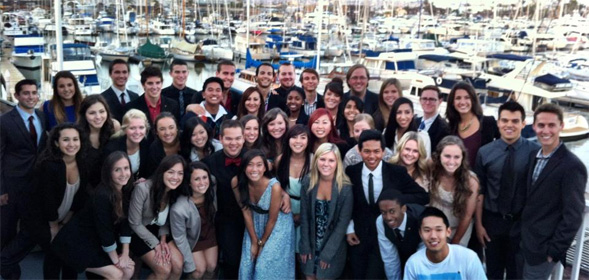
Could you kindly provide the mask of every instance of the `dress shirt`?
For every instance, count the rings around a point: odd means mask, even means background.
[[[157,117],[161,112],[161,106],[162,99],[161,95],[160,97],[155,105],[153,107],[145,94],[145,99],[150,115],[151,122],[155,124],[156,119]]]
[[[129,103],[131,100],[129,95],[127,89],[126,89],[123,91],[120,90],[113,85],[111,88],[114,92],[116,95],[119,102],[120,104],[120,98],[122,93],[124,94],[123,97],[125,101],[125,103]]]
[[[534,183],[538,178],[541,173],[555,151],[559,149],[563,142],[561,141],[559,145],[549,154],[545,156],[543,155],[542,150],[542,149],[539,150],[536,156],[536,163],[533,172],[532,183]]]
[[[477,175],[480,182],[481,192],[484,196],[484,208],[492,212],[499,213],[499,208],[498,201],[501,185],[501,177],[504,163],[508,152],[506,149],[508,145],[504,140],[498,139],[484,146],[479,150],[475,164],[474,171]],[[527,175],[530,153],[539,148],[539,144],[520,137],[516,142],[512,144],[514,148],[514,181],[523,183],[514,185],[516,188],[523,187],[520,185],[525,183]],[[515,209],[524,205],[518,205]]]
[[[304,101],[304,109],[305,113],[309,116],[317,109],[318,93],[316,91],[314,100],[312,103],[308,103],[306,99]]]
[[[25,126],[27,130],[27,132],[30,132],[29,117],[33,116],[33,122],[35,127],[37,138],[36,142],[37,141],[36,145],[38,145],[40,141],[43,132],[40,120],[35,111],[33,109],[33,114],[28,114],[30,113],[26,112],[18,106],[15,106],[15,108],[23,120]],[[7,133],[6,131],[3,133]]]
[[[368,192],[369,173],[373,173],[373,189],[375,202],[377,202],[381,192],[383,188],[382,163],[382,159],[378,166],[372,171],[367,168],[365,164],[363,165],[362,174],[362,185],[365,197],[367,202],[369,203]],[[354,227],[354,221],[350,220],[347,230],[347,234],[353,233],[355,232]]]
[[[381,256],[384,264],[386,277],[390,280],[397,279],[401,279],[403,268],[401,267],[401,263],[398,251],[395,245],[386,237],[382,214],[376,219],[376,224],[378,240]],[[398,228],[403,236],[404,237],[407,220],[407,214],[405,214],[403,220],[401,224]],[[419,242],[418,249],[419,250],[425,247],[423,242]]]
[[[426,120],[424,116],[422,119],[422,122],[423,120],[425,126],[424,129],[423,129],[419,131],[423,131],[428,132],[431,127],[433,123],[438,116],[440,114],[436,114],[432,117],[427,119]]]

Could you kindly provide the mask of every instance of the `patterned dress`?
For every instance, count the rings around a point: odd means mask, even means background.
[[[276,223],[270,236],[263,247],[261,253],[256,260],[252,260],[250,252],[251,244],[251,239],[246,228],[244,235],[241,260],[239,272],[239,279],[294,279],[295,275],[295,257],[294,249],[295,235],[293,218],[291,213],[286,214],[280,210]],[[269,211],[271,199],[271,193],[272,185],[277,182],[276,178],[272,178],[257,204],[250,208],[252,215],[255,232],[259,239],[263,236],[266,225],[269,219]]]
[[[315,241],[315,274],[319,265],[319,260],[318,256],[320,255],[324,245],[325,245],[325,235],[327,228],[327,224],[329,216],[329,200],[319,200],[319,198],[316,202],[315,207],[316,240]]]

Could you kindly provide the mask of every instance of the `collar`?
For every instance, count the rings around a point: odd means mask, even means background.
[[[313,104],[317,103],[318,99],[318,94],[315,90],[315,98],[313,102],[311,103],[307,102],[307,100],[305,97],[304,104]]]
[[[38,120],[38,118],[34,109],[32,114],[31,114],[25,111],[17,105],[17,106],[14,107],[17,111],[21,117],[21,118],[27,122],[28,122],[29,117],[32,116],[36,119],[34,120]]]
[[[378,177],[382,176],[382,159],[379,164],[374,170],[370,171],[366,166],[366,164],[363,164],[362,173],[363,174],[367,174],[371,173],[374,175],[372,176]]]
[[[113,85],[111,85],[111,89],[114,91],[118,98],[119,96],[120,98],[120,94],[123,93],[126,95],[127,95],[127,89],[126,89],[122,91],[117,88]]]
[[[499,138],[500,142],[499,140],[500,145],[499,143],[501,149],[504,150],[508,147],[506,146],[512,145],[515,150],[516,150],[522,145],[523,141],[523,137],[520,136],[513,144],[509,144],[506,142],[501,138]]]
[[[545,156],[544,156],[542,152],[542,148],[539,149],[537,154],[536,157],[538,159],[550,159],[555,152],[564,144],[562,143],[564,142],[560,141],[559,145],[549,154]]]
[[[155,106],[152,106],[147,97],[148,96],[144,96],[147,106],[153,108],[157,108],[161,106],[162,99],[160,95],[160,97],[157,102]]]
[[[176,92],[185,91],[187,87],[186,84],[182,89],[178,89],[172,82],[171,86]]]
[[[425,118],[424,116],[423,119],[423,120],[426,125],[433,123],[435,120],[439,115],[439,113],[435,114],[433,117],[426,119]]]
[[[404,214],[403,222],[399,225],[398,229],[404,232],[406,231],[407,221],[407,214],[408,216],[407,212],[405,213]]]
[[[215,114],[215,118],[207,111],[205,106],[206,102],[207,101],[203,101],[199,104],[204,108],[205,108],[205,116],[214,120],[215,121],[216,121],[221,117],[227,114],[228,114],[226,110],[223,105],[219,104],[219,109],[216,115]]]

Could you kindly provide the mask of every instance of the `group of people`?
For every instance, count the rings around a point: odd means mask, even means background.
[[[189,71],[185,62],[176,60],[170,65],[171,86],[162,89],[163,75],[159,68],[148,66],[141,72],[142,96],[126,88],[130,68],[124,60],[114,60],[108,69],[113,85],[99,95],[82,96],[76,78],[69,71],[58,72],[53,81],[53,97],[38,108],[37,81],[24,79],[15,85],[15,97],[19,102],[12,111],[0,116],[1,146],[1,276],[5,279],[20,279],[20,262],[38,243],[46,253],[42,271],[46,279],[75,278],[84,271],[89,278],[128,279],[138,276],[141,265],[150,267],[149,279],[237,279],[340,279],[482,279],[547,278],[556,263],[563,261],[582,220],[587,168],[558,138],[564,126],[562,109],[552,104],[542,104],[535,110],[533,127],[539,143],[520,137],[525,124],[525,110],[512,100],[499,107],[498,117],[484,116],[475,90],[469,83],[457,83],[447,97],[445,118],[438,113],[444,96],[435,85],[422,88],[418,97],[424,116],[416,117],[412,100],[404,96],[398,79],[385,80],[379,93],[368,91],[369,71],[364,65],[352,65],[345,78],[349,91],[344,93],[344,80],[334,77],[319,94],[319,74],[313,69],[304,69],[298,78],[302,87],[295,86],[295,66],[285,63],[276,70],[266,62],[256,68],[256,84],[240,94],[232,89],[236,68],[232,61],[219,62],[215,76],[205,80],[200,92],[186,86]],[[485,252],[486,273],[478,258]]]

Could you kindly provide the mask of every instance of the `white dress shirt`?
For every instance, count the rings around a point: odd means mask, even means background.
[[[366,164],[363,165],[362,172],[362,185],[366,201],[369,202],[368,190],[369,174],[373,174],[373,187],[374,199],[376,203],[382,191],[383,187],[382,164],[382,160],[375,169],[371,171],[366,167]],[[348,226],[347,230],[347,234],[353,233],[355,232],[354,227],[354,222],[355,221],[351,220]]]

